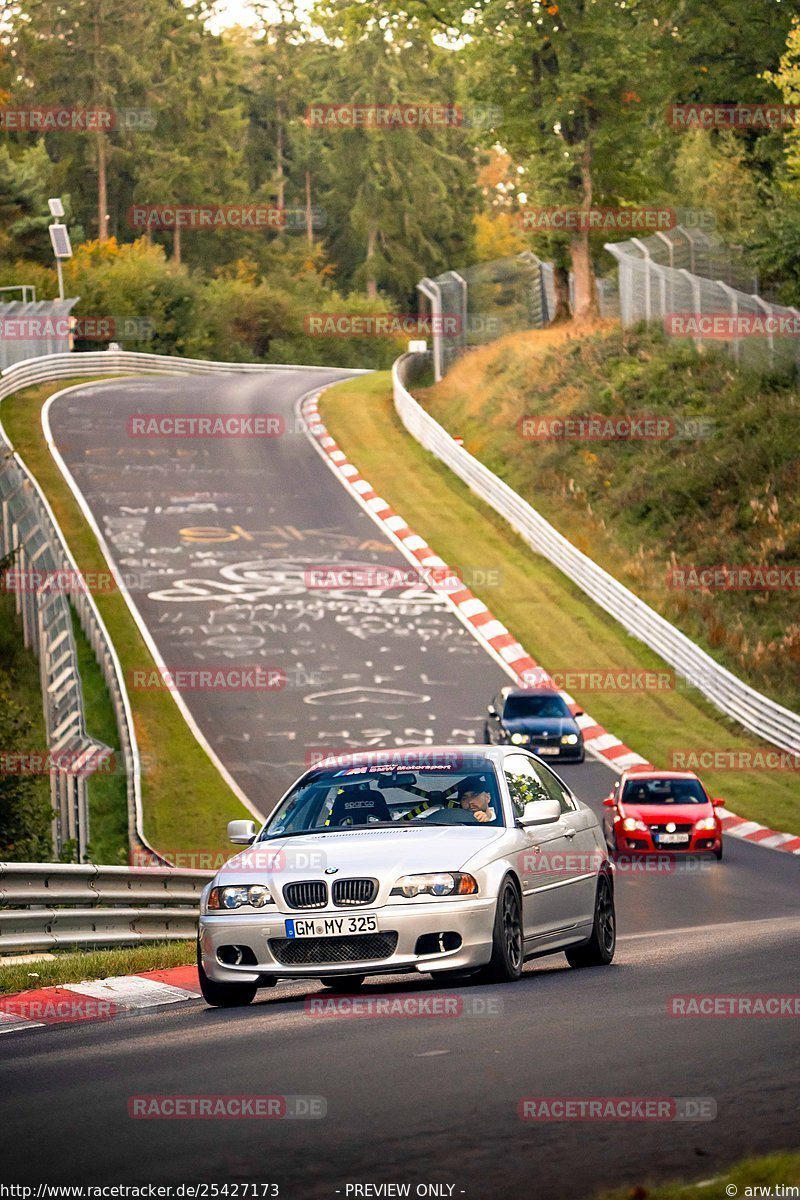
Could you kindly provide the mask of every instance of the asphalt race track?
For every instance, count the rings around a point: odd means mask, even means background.
[[[252,1008],[225,1012],[193,1004],[89,1026],[52,1027],[0,1038],[2,1177],[8,1183],[276,1182],[290,1200],[353,1195],[352,1184],[444,1184],[443,1196],[498,1200],[516,1193],[542,1200],[590,1196],[599,1188],[679,1175],[708,1178],[742,1155],[797,1146],[800,1069],[796,1024],[791,1018],[677,1019],[666,1012],[673,994],[796,994],[800,968],[800,859],[728,839],[724,861],[689,870],[617,873],[619,943],[614,966],[575,972],[561,956],[531,962],[516,986],[447,988],[475,1010],[457,1018],[320,1018],[303,1005],[320,988],[296,983],[261,992]],[[286,686],[274,691],[186,691],[184,698],[208,742],[249,797],[266,813],[314,749],[479,740],[484,706],[505,676],[443,603],[422,588],[367,597],[308,590],[303,573],[313,565],[366,563],[406,567],[405,561],[343,489],[294,423],[295,400],[320,383],[318,374],[265,372],[263,376],[116,381],[70,393],[51,406],[53,435],[109,543],[163,659],[170,668],[258,664],[285,672]],[[126,1114],[129,1096],[160,1094],[287,1094],[325,1097],[327,1116],[316,1120],[136,1121]],[[516,1113],[522,1097],[708,1097],[717,1108],[713,1121],[523,1122]],[[289,431],[275,440],[136,439],[127,434],[127,417],[157,411],[278,413]],[[597,805],[614,778],[608,766],[589,760],[562,772],[582,799]],[[406,976],[365,985],[364,995],[430,993],[432,982]]]
[[[471,741],[480,735],[482,712],[505,676],[443,601],[426,587],[395,588],[377,595],[306,588],[305,572],[330,564],[410,569],[409,564],[366,513],[353,502],[295,425],[294,401],[312,388],[347,373],[333,370],[328,377],[316,372],[109,383],[69,393],[51,407],[51,426],[56,441],[94,513],[167,667],[180,670],[260,666],[264,672],[281,672],[284,685],[272,691],[193,691],[184,696],[205,736],[246,793],[265,814],[304,767],[309,750]],[[274,439],[167,439],[129,436],[127,418],[154,412],[279,414],[287,433]]]

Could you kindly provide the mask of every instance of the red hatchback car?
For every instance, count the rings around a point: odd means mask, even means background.
[[[604,800],[603,828],[607,844],[612,851],[651,854],[661,851],[671,853],[712,852],[718,860],[722,858],[722,826],[717,810],[725,802],[719,798],[711,799],[697,776],[690,772],[628,771],[615,784],[613,793]]]

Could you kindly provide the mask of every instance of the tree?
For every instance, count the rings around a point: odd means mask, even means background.
[[[0,258],[10,258],[13,254],[22,255],[39,262],[52,261],[47,227],[49,222],[47,199],[50,194],[49,185],[53,170],[43,141],[13,157],[7,145],[0,147]]]
[[[148,56],[153,47],[150,14],[145,9],[123,8],[112,0],[16,0],[8,43],[15,71],[12,87],[13,104],[23,107],[53,107],[105,111],[134,108],[140,103]],[[109,130],[100,123],[93,129],[47,132],[45,138],[52,160],[62,166],[63,177],[75,183],[68,188],[78,197],[85,195],[87,170],[94,181],[96,216],[92,223],[101,242],[109,236],[109,172],[123,147],[138,136],[132,128]],[[30,132],[17,136],[30,140]]]
[[[762,215],[757,178],[749,165],[744,141],[735,131],[723,131],[716,135],[704,128],[685,132],[682,136],[675,163],[675,175],[682,203],[693,209],[713,212],[716,222],[716,232],[727,242],[739,243],[750,239]]]
[[[202,327],[198,283],[190,273],[173,262],[167,262],[164,247],[148,244],[143,237],[134,243],[119,244],[113,237],[104,242],[95,241],[77,247],[73,258],[64,265],[65,282],[70,294],[81,296],[75,315],[107,315],[146,318],[152,328],[152,337],[137,342],[135,338],[124,338],[125,348],[170,354],[203,353],[203,348],[197,346],[198,328]]]
[[[666,60],[670,91],[667,99],[681,102],[722,103],[753,103],[774,101],[774,95],[767,72],[776,70],[785,46],[792,19],[792,5],[784,0],[713,0],[664,0],[660,24],[662,34],[659,52]]]
[[[647,134],[646,102],[653,90],[653,46],[657,33],[657,0],[561,0],[550,3],[539,0],[440,0],[389,0],[391,10],[447,40],[467,71],[471,94],[502,113],[490,133],[515,162],[526,165],[539,203],[562,204],[586,212],[594,205],[640,200],[647,187],[638,165]],[[568,234],[568,250],[575,283],[575,318],[581,320],[596,314],[588,225]]]
[[[800,108],[800,18],[795,18],[787,36],[786,46],[776,70],[764,72],[764,80],[778,88],[784,105]],[[800,199],[800,127],[796,126],[786,131],[784,139],[786,174],[796,195]]]
[[[240,91],[240,65],[233,47],[209,33],[204,21],[206,6],[193,0],[185,5],[181,0],[163,0],[152,15],[153,34],[160,50],[151,63],[145,96],[158,114],[158,136],[142,143],[137,155],[134,192],[138,203],[189,205],[224,204],[247,198],[245,163],[245,118]],[[180,263],[182,254],[181,226],[177,223],[172,232],[173,256]],[[194,260],[204,261],[210,239],[216,234],[203,231],[201,247],[195,247]]]
[[[782,160],[776,167],[767,202],[763,207],[763,217],[750,240],[750,247],[753,258],[782,303],[794,306],[800,305],[800,129],[795,126],[782,131],[780,142]],[[800,106],[800,19],[796,17],[788,33],[785,50],[776,69],[764,73],[765,81],[778,89],[784,105]]]
[[[362,287],[373,299],[380,290],[408,301],[420,277],[469,261],[472,238],[472,218],[478,207],[472,131],[452,126],[426,129],[335,128],[318,130],[319,154],[328,183],[322,199],[328,215],[330,255],[338,265],[341,285]],[[404,21],[363,14],[364,10],[335,0],[315,13],[332,46],[317,93],[309,98],[309,104],[409,105],[453,102],[457,89],[453,60],[418,29],[409,28]]]

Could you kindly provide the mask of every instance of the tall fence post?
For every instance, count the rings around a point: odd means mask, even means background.
[[[737,365],[740,363],[740,335],[738,327],[738,316],[739,312],[738,295],[734,289],[720,280],[715,280],[717,285],[727,297],[730,305],[730,315],[734,318],[735,326],[735,333],[732,342],[732,355]]]
[[[687,280],[692,291],[694,311],[700,315],[702,304],[700,286],[700,281],[698,277],[694,275],[684,268],[681,268],[679,273]],[[694,343],[698,348],[701,343],[700,337],[696,334],[693,338]]]
[[[645,319],[649,322],[652,316],[651,305],[651,257],[649,249],[640,238],[631,238],[631,243],[641,251],[645,266]]]
[[[442,363],[441,318],[442,314],[441,293],[438,285],[431,279],[425,276],[417,285],[417,289],[429,302],[431,309],[432,324],[431,335],[433,355],[434,378],[436,382],[441,381],[443,374]]]
[[[768,343],[770,367],[774,369],[775,361],[774,333],[768,324]],[[765,301],[753,293],[752,298],[768,319],[772,312],[772,307]]]

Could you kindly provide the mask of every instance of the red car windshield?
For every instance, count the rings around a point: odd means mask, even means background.
[[[669,805],[708,804],[709,800],[698,780],[686,779],[649,779],[627,781],[624,789],[622,799],[624,803],[635,805]]]

